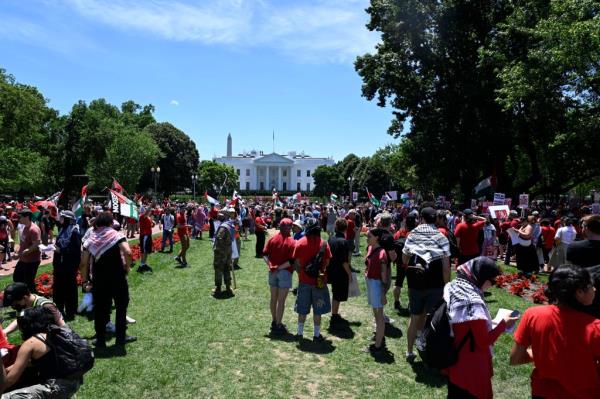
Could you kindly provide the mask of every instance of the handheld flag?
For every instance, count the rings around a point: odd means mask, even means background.
[[[76,202],[74,204],[72,208],[72,210],[76,217],[80,217],[82,215],[83,211],[83,206],[86,200],[87,194],[87,185],[86,185],[82,187],[80,199]]]
[[[474,189],[475,195],[477,197],[487,196],[485,195],[487,194],[491,194],[493,191],[492,180],[492,176],[491,176],[484,179],[478,183]]]
[[[120,193],[114,190],[109,189],[110,195],[110,205],[113,213],[121,214],[122,216],[132,218],[138,221],[139,217],[139,213],[137,205],[132,201]]]
[[[58,202],[62,194],[63,190],[59,190],[61,191],[55,193],[46,199],[46,201],[48,201],[52,202],[56,205]]]
[[[206,191],[204,195],[207,202],[208,202],[213,205],[217,205],[220,203],[216,199],[210,196],[209,196],[207,192]]]
[[[335,202],[333,203],[337,202],[338,198],[338,196],[336,194],[332,193],[330,195],[330,202]]]
[[[374,206],[379,207],[380,203],[378,199],[369,192],[368,188],[365,187],[368,197],[370,201]]]
[[[112,188],[113,190],[119,193],[123,193],[123,188],[117,181],[113,176],[113,181]]]

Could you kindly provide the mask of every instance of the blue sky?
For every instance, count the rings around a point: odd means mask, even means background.
[[[185,1],[180,0],[1,0],[0,5],[0,67],[5,68],[21,82],[37,86],[50,101],[49,105],[66,114],[76,101],[103,98],[116,105],[131,99],[142,105],[150,103],[156,107],[155,118],[160,121],[169,121],[192,137],[203,159],[225,154],[227,133],[232,132],[234,153],[254,149],[272,151],[272,131],[276,137],[275,148],[277,152],[304,151],[314,156],[333,156],[337,161],[349,153],[369,155],[394,139],[386,133],[392,115],[390,109],[383,109],[361,97],[361,81],[353,67],[355,56],[372,50],[379,37],[366,29],[368,0],[318,0],[296,1],[252,0]]]

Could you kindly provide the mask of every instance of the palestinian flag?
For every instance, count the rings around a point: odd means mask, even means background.
[[[206,191],[204,195],[206,200],[206,201],[213,205],[216,205],[220,203],[214,198],[210,196],[209,196],[207,192]]]
[[[113,213],[119,214],[125,217],[134,218],[132,219],[139,220],[139,211],[137,205],[132,201],[120,193],[114,190],[109,189],[110,195],[110,205]]]
[[[32,221],[36,221],[40,219],[42,214],[42,213],[39,208],[35,205],[33,204],[31,204],[27,207],[31,210],[32,214],[31,219]]]
[[[369,192],[368,188],[366,188],[366,190],[368,197],[370,201],[374,206],[379,207],[380,203],[378,199],[373,195]]]
[[[338,199],[338,196],[336,194],[332,193],[330,195],[330,202],[336,203]]]
[[[475,197],[477,198],[487,196],[488,194],[490,195],[493,193],[492,176],[486,178],[481,181],[474,187]]]
[[[55,193],[46,199],[46,201],[48,201],[52,202],[56,205],[58,202],[62,194],[63,190],[59,190],[61,191]]]
[[[80,199],[76,202],[74,204],[72,208],[72,210],[76,217],[80,217],[82,215],[83,211],[83,207],[85,203],[87,195],[87,185],[86,185],[82,187]]]

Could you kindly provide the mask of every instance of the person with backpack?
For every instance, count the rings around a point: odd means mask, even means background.
[[[87,352],[84,363],[78,361],[80,356],[72,355],[71,360],[76,364],[81,366],[80,374],[74,375],[64,375],[64,365],[58,351],[62,349],[57,347],[54,339],[50,337],[52,329],[61,329],[54,324],[54,316],[48,308],[42,307],[26,309],[18,319],[18,325],[22,335],[23,343],[19,349],[14,364],[8,368],[3,382],[0,388],[0,392],[6,392],[2,395],[2,399],[21,398],[68,398],[74,395],[78,390],[83,381],[81,377],[93,364],[93,357],[90,349],[82,347],[80,352]],[[22,388],[7,392],[10,388],[19,383],[25,372],[33,377],[33,384]]]
[[[368,303],[372,308],[376,326],[375,338],[375,342],[369,346],[366,350],[372,353],[380,353],[386,350],[384,341],[385,329],[385,318],[383,308],[387,302],[386,297],[386,283],[389,278],[388,258],[387,251],[379,244],[383,237],[390,234],[387,230],[380,228],[372,228],[367,235],[367,241],[368,247],[365,259],[365,276],[367,291]]]
[[[331,306],[327,283],[326,270],[333,255],[327,242],[320,238],[321,228],[318,220],[310,217],[305,222],[305,236],[297,242],[293,253],[294,265],[299,274],[299,283],[295,306],[295,310],[298,315],[298,325],[296,339],[300,341],[303,337],[304,324],[312,306],[313,313],[314,331],[313,341],[322,343],[326,339],[320,334],[321,316],[331,311]]]
[[[332,254],[331,261],[327,269],[328,277],[328,282],[332,287],[332,314],[330,324],[331,327],[335,327],[340,324],[343,320],[339,313],[339,309],[340,303],[348,300],[349,288],[349,284],[352,279],[352,273],[350,267],[350,252],[348,247],[348,243],[345,238],[345,234],[347,227],[347,221],[343,218],[338,218],[334,223],[335,235],[329,237],[328,243]]]
[[[484,292],[494,285],[496,277],[501,274],[496,262],[487,257],[480,256],[459,266],[457,270],[456,278],[444,287],[444,295],[451,332],[454,337],[453,346],[457,357],[456,362],[445,370],[448,377],[448,399],[468,399],[472,398],[485,399],[493,397],[492,384],[493,369],[491,348],[500,335],[507,329],[513,326],[518,317],[506,316],[496,327],[492,327],[492,319],[484,299]]]
[[[423,329],[427,314],[442,299],[443,287],[450,279],[450,264],[449,260],[450,252],[448,239],[435,227],[437,215],[436,210],[430,207],[426,207],[421,210],[421,224],[411,231],[406,240],[402,253],[402,263],[407,266],[406,276],[408,281],[410,319],[407,334],[407,345],[406,360],[410,363],[414,362],[416,356],[413,352],[415,342]]]

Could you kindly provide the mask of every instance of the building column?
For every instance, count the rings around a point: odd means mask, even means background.
[[[278,190],[282,190],[282,170],[281,166],[278,166],[278,180],[277,184],[278,186]]]
[[[269,175],[269,171],[270,167],[268,166],[266,166],[265,183],[265,189],[270,191],[273,188],[270,186]]]

